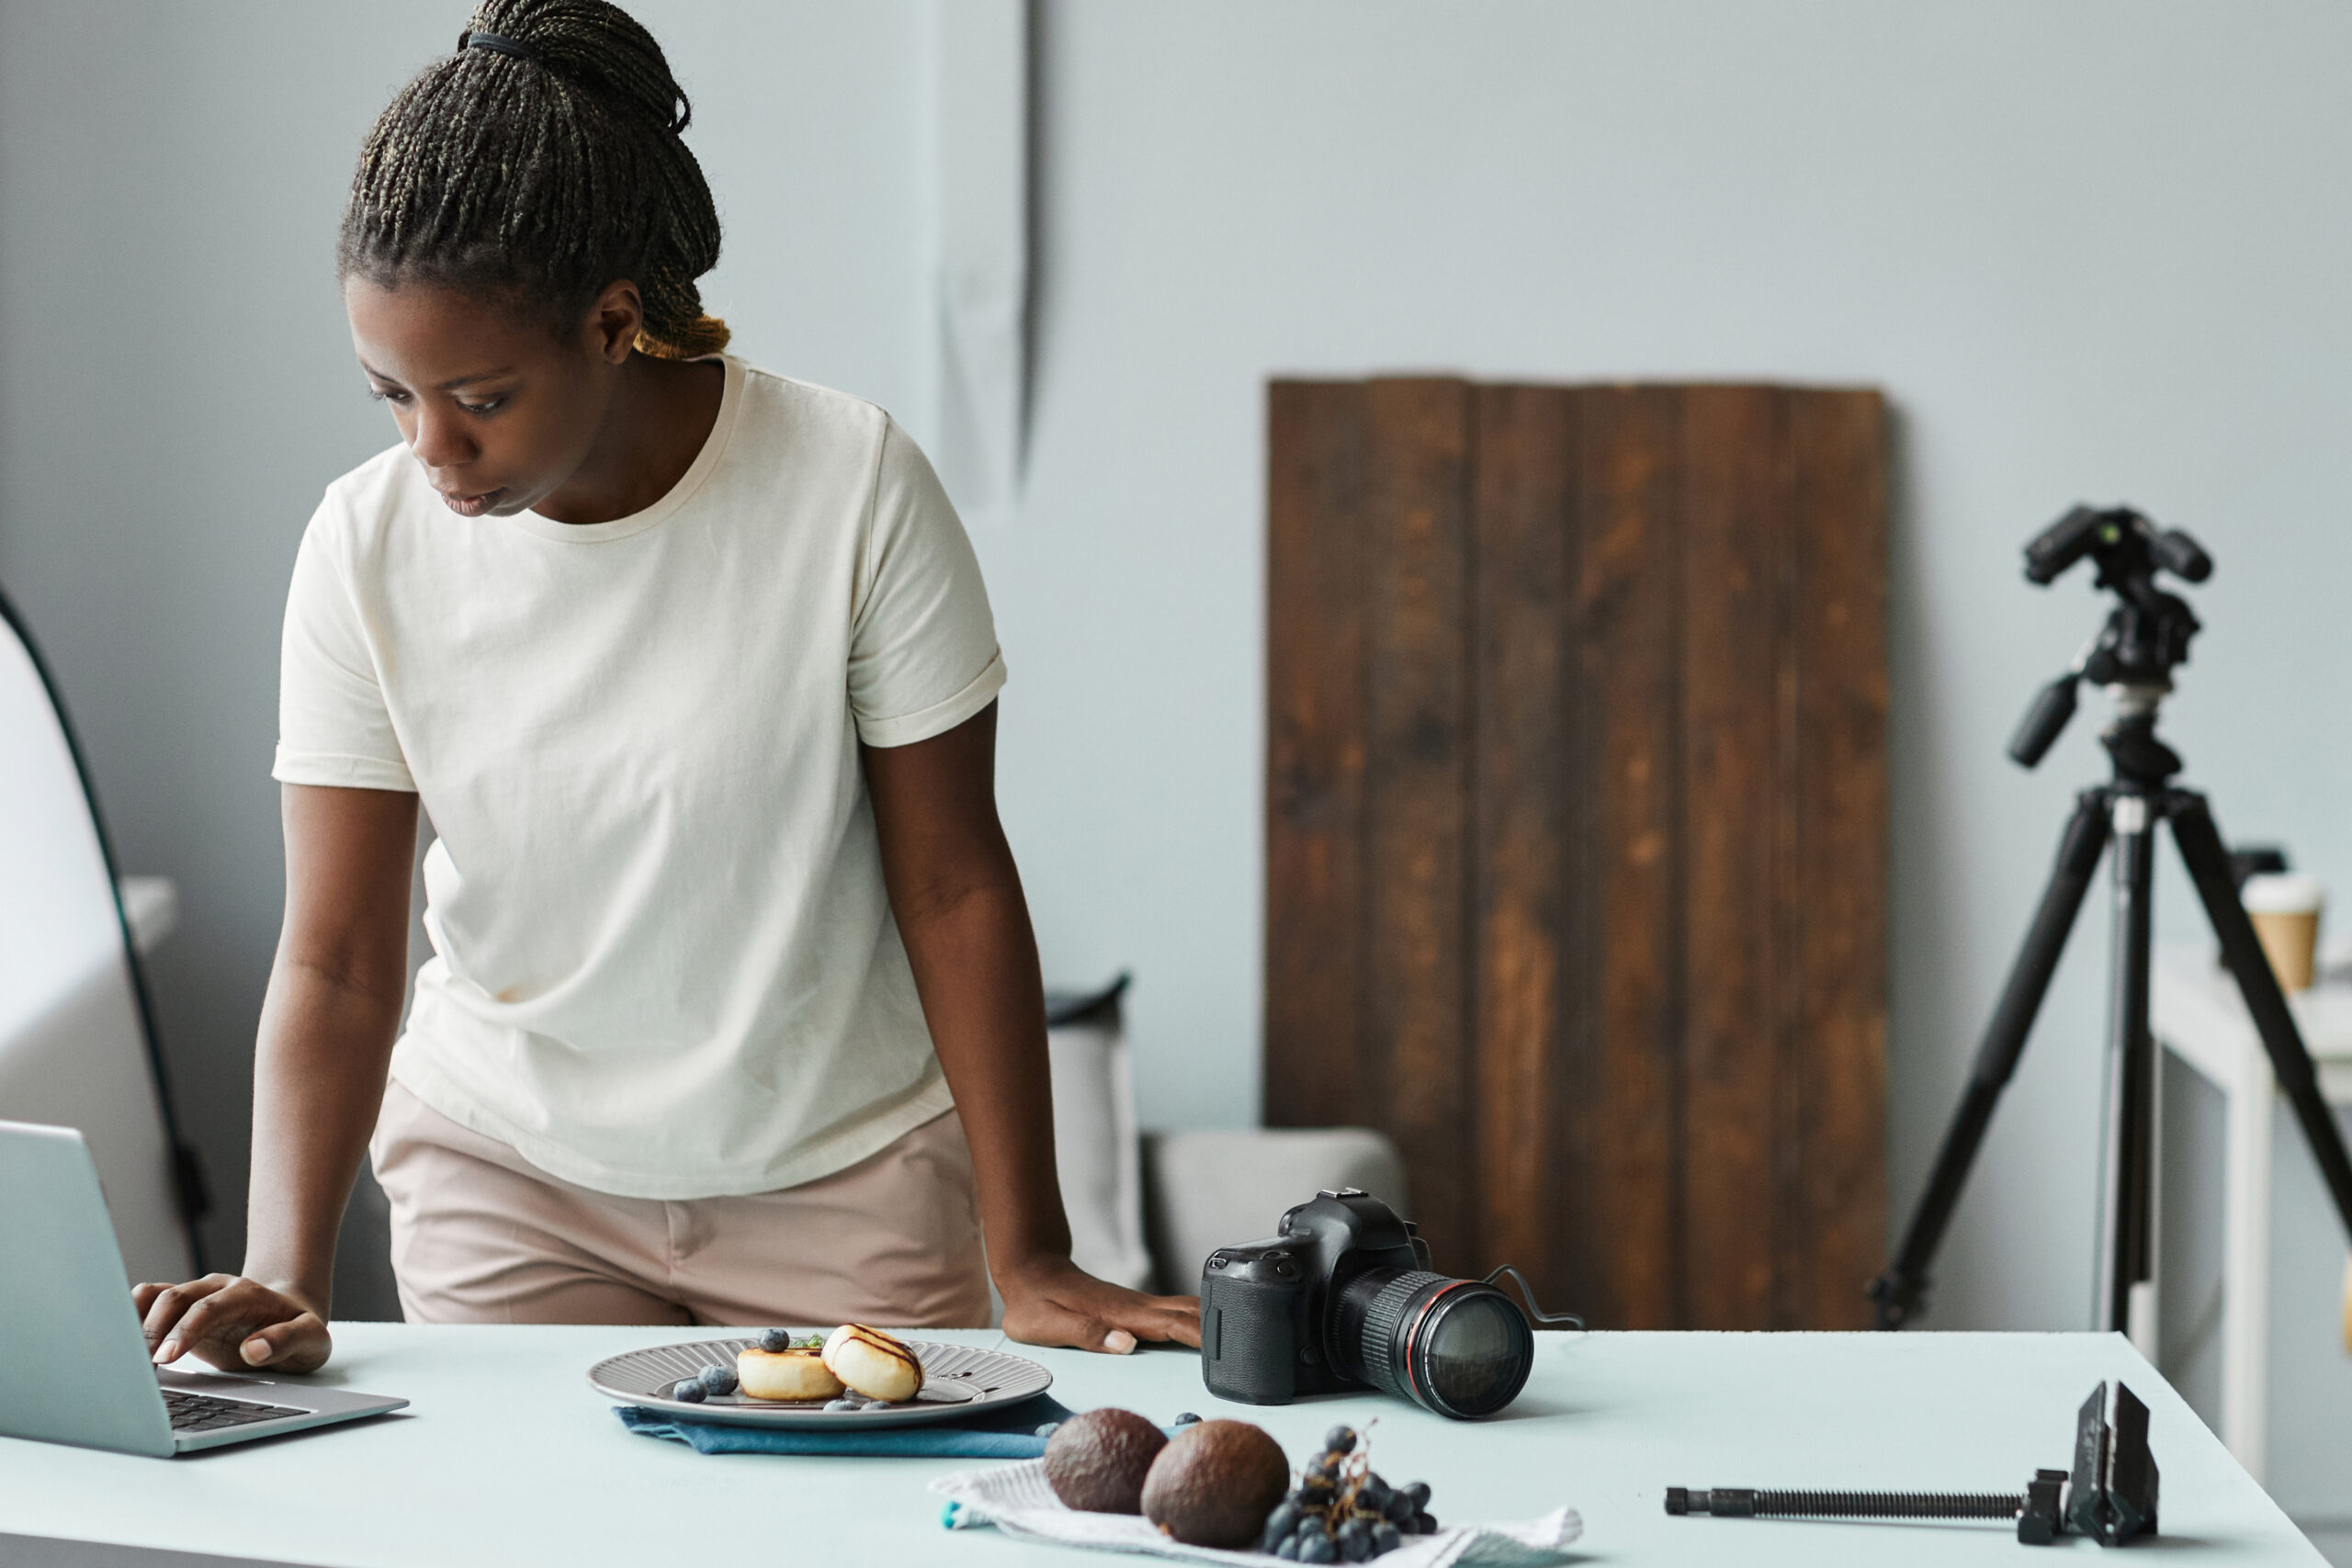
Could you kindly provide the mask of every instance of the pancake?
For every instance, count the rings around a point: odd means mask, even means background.
[[[822,1353],[825,1366],[847,1387],[872,1399],[898,1404],[914,1397],[922,1385],[921,1362],[905,1344],[885,1332],[861,1325],[843,1325],[828,1338]]]
[[[834,1398],[843,1392],[843,1382],[829,1369],[820,1349],[798,1348],[772,1353],[753,1347],[738,1351],[736,1365],[741,1393],[748,1398],[775,1401],[820,1401]]]

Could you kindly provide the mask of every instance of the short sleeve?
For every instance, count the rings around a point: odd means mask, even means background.
[[[414,792],[416,788],[392,725],[351,587],[333,557],[328,530],[331,501],[314,516],[298,551],[283,629],[279,736],[272,776],[283,783]]]
[[[1005,683],[1006,674],[977,557],[946,494],[919,448],[893,422],[885,427],[853,622],[848,672],[849,701],[863,742],[883,749],[910,744],[944,733],[984,709]]]

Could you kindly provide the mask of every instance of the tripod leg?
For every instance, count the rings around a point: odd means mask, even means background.
[[[2316,1073],[2283,994],[2237,895],[2222,840],[2203,796],[2185,790],[2170,793],[2165,805],[2179,848],[2270,1061],[2277,1081],[2289,1099],[2347,1233],[2352,1237],[2352,1168],[2335,1122],[2320,1091]]]
[[[2132,1291],[2153,1274],[2154,1054],[2150,1021],[2154,825],[2147,795],[2120,792],[2114,797],[2114,919],[2101,1228],[2097,1300],[2105,1328],[2131,1332]]]
[[[1891,1267],[1869,1285],[1878,1328],[1899,1328],[1917,1309],[1928,1285],[1927,1272],[1998,1100],[2014,1071],[2110,832],[2109,791],[2098,789],[2083,792],[2065,829],[2052,873],[1984,1037],[1962,1102],[1950,1124],[1930,1177]]]

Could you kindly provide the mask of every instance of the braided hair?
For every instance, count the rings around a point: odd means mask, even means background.
[[[337,271],[390,289],[412,282],[509,301],[546,314],[552,327],[571,331],[606,287],[624,277],[639,286],[645,314],[636,348],[661,357],[687,358],[716,352],[729,340],[725,322],[704,313],[696,279],[718,260],[719,218],[700,166],[682,139],[691,109],[651,35],[607,0],[481,0],[456,52],[427,66],[385,108],[364,142],[341,226]]]

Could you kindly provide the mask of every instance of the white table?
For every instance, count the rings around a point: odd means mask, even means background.
[[[2151,1025],[2159,1043],[2212,1084],[2224,1100],[2224,1192],[2221,1392],[2222,1438],[2242,1464],[2258,1480],[2264,1473],[2267,1415],[2269,1250],[2276,1081],[2267,1054],[2233,979],[2208,947],[2165,949],[2154,967]],[[2332,1104],[2352,1104],[2352,987],[2329,983],[2289,997],[2290,1009],[2316,1066],[2323,1096]]]
[[[1039,1350],[1066,1404],[1124,1404],[1164,1422],[1183,1409],[1259,1421],[1296,1458],[1334,1421],[1370,1422],[1374,1462],[1393,1479],[1428,1478],[1445,1520],[1530,1518],[1565,1502],[1581,1510],[1588,1559],[1602,1562],[1938,1563],[2034,1562],[2005,1527],[1868,1525],[1666,1517],[1661,1495],[1667,1484],[2021,1490],[2035,1467],[2067,1464],[2075,1411],[2095,1382],[2121,1377],[2150,1404],[2166,1544],[2198,1562],[2321,1564],[2319,1554],[2125,1338],[2113,1335],[1545,1334],[1529,1388],[1503,1419],[1456,1425],[1376,1395],[1263,1408],[1222,1405],[1205,1395],[1191,1352],[1148,1351],[1124,1359]],[[0,1529],[355,1568],[587,1568],[721,1562],[989,1568],[1011,1562],[1080,1563],[1069,1549],[1022,1546],[986,1528],[945,1533],[929,1479],[974,1461],[713,1456],[627,1433],[582,1375],[603,1355],[676,1337],[674,1329],[341,1325],[332,1381],[412,1398],[413,1411],[358,1425],[163,1461],[0,1438]]]

